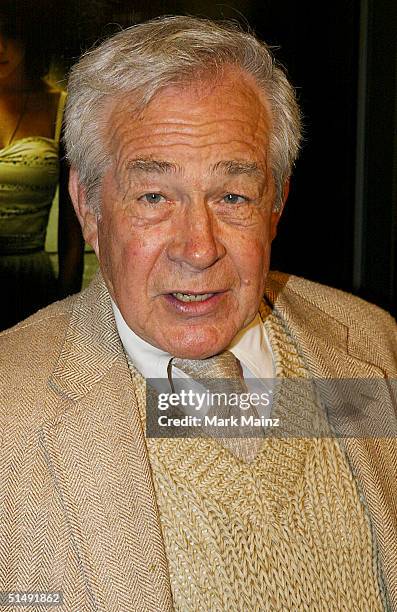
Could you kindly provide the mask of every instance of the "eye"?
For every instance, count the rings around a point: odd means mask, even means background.
[[[223,199],[226,203],[231,204],[240,204],[246,202],[247,202],[247,198],[243,196],[237,194],[231,193],[224,195]]]
[[[166,200],[165,197],[158,193],[147,193],[145,194],[139,198],[139,200],[143,200],[148,203],[151,204],[158,204],[161,202]]]

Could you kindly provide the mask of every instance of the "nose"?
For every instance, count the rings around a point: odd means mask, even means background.
[[[184,265],[194,271],[204,270],[210,267],[225,255],[225,248],[219,240],[217,236],[217,225],[216,220],[211,212],[202,198],[197,197],[186,206],[175,225],[174,229],[173,238],[168,248],[168,258],[174,262]]]

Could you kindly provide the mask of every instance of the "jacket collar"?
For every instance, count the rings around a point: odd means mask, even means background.
[[[102,277],[98,271],[89,287],[77,296],[60,355],[49,382],[50,386],[61,395],[73,401],[79,400],[97,384],[101,379],[123,356],[122,346],[115,326],[110,297]]]
[[[336,378],[381,378],[390,376],[393,368],[396,378],[397,374],[395,363],[389,362],[389,372],[385,370],[384,363],[389,355],[381,355],[370,346],[357,324],[359,310],[355,314],[356,324],[349,325],[347,316],[339,316],[338,302],[334,295],[328,301],[327,308],[319,306],[320,299],[312,299],[311,290],[315,296],[317,285],[301,287],[304,279],[276,272],[269,275],[265,293],[265,301],[262,306],[262,312],[266,316],[270,313],[281,318],[292,337],[307,360],[308,367],[313,377]],[[322,288],[333,293],[331,288]]]

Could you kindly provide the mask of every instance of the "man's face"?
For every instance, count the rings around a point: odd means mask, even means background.
[[[175,356],[198,359],[214,355],[226,348],[237,332],[253,319],[258,310],[269,265],[270,247],[279,215],[272,212],[274,189],[267,156],[270,119],[254,84],[240,74],[231,74],[220,83],[168,88],[157,94],[139,118],[128,111],[128,98],[111,109],[108,135],[114,162],[105,175],[101,191],[101,219],[93,221],[88,211],[86,219],[86,236],[96,251],[108,289],[130,328],[143,339]]]

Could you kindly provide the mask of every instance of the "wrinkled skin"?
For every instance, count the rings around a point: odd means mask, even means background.
[[[268,272],[271,242],[275,235],[280,213],[272,212],[275,186],[269,169],[268,150],[270,119],[266,104],[250,77],[230,71],[221,83],[203,82],[199,84],[167,88],[157,94],[139,117],[128,111],[128,97],[114,102],[108,111],[107,134],[114,162],[105,174],[101,189],[101,216],[98,220],[88,206],[76,173],[72,171],[70,186],[71,194],[87,240],[96,252],[107,287],[130,328],[143,339],[175,356],[200,359],[216,354],[226,348],[238,331],[251,322],[258,310]],[[171,294],[176,293],[212,294],[201,302],[184,302]]]

